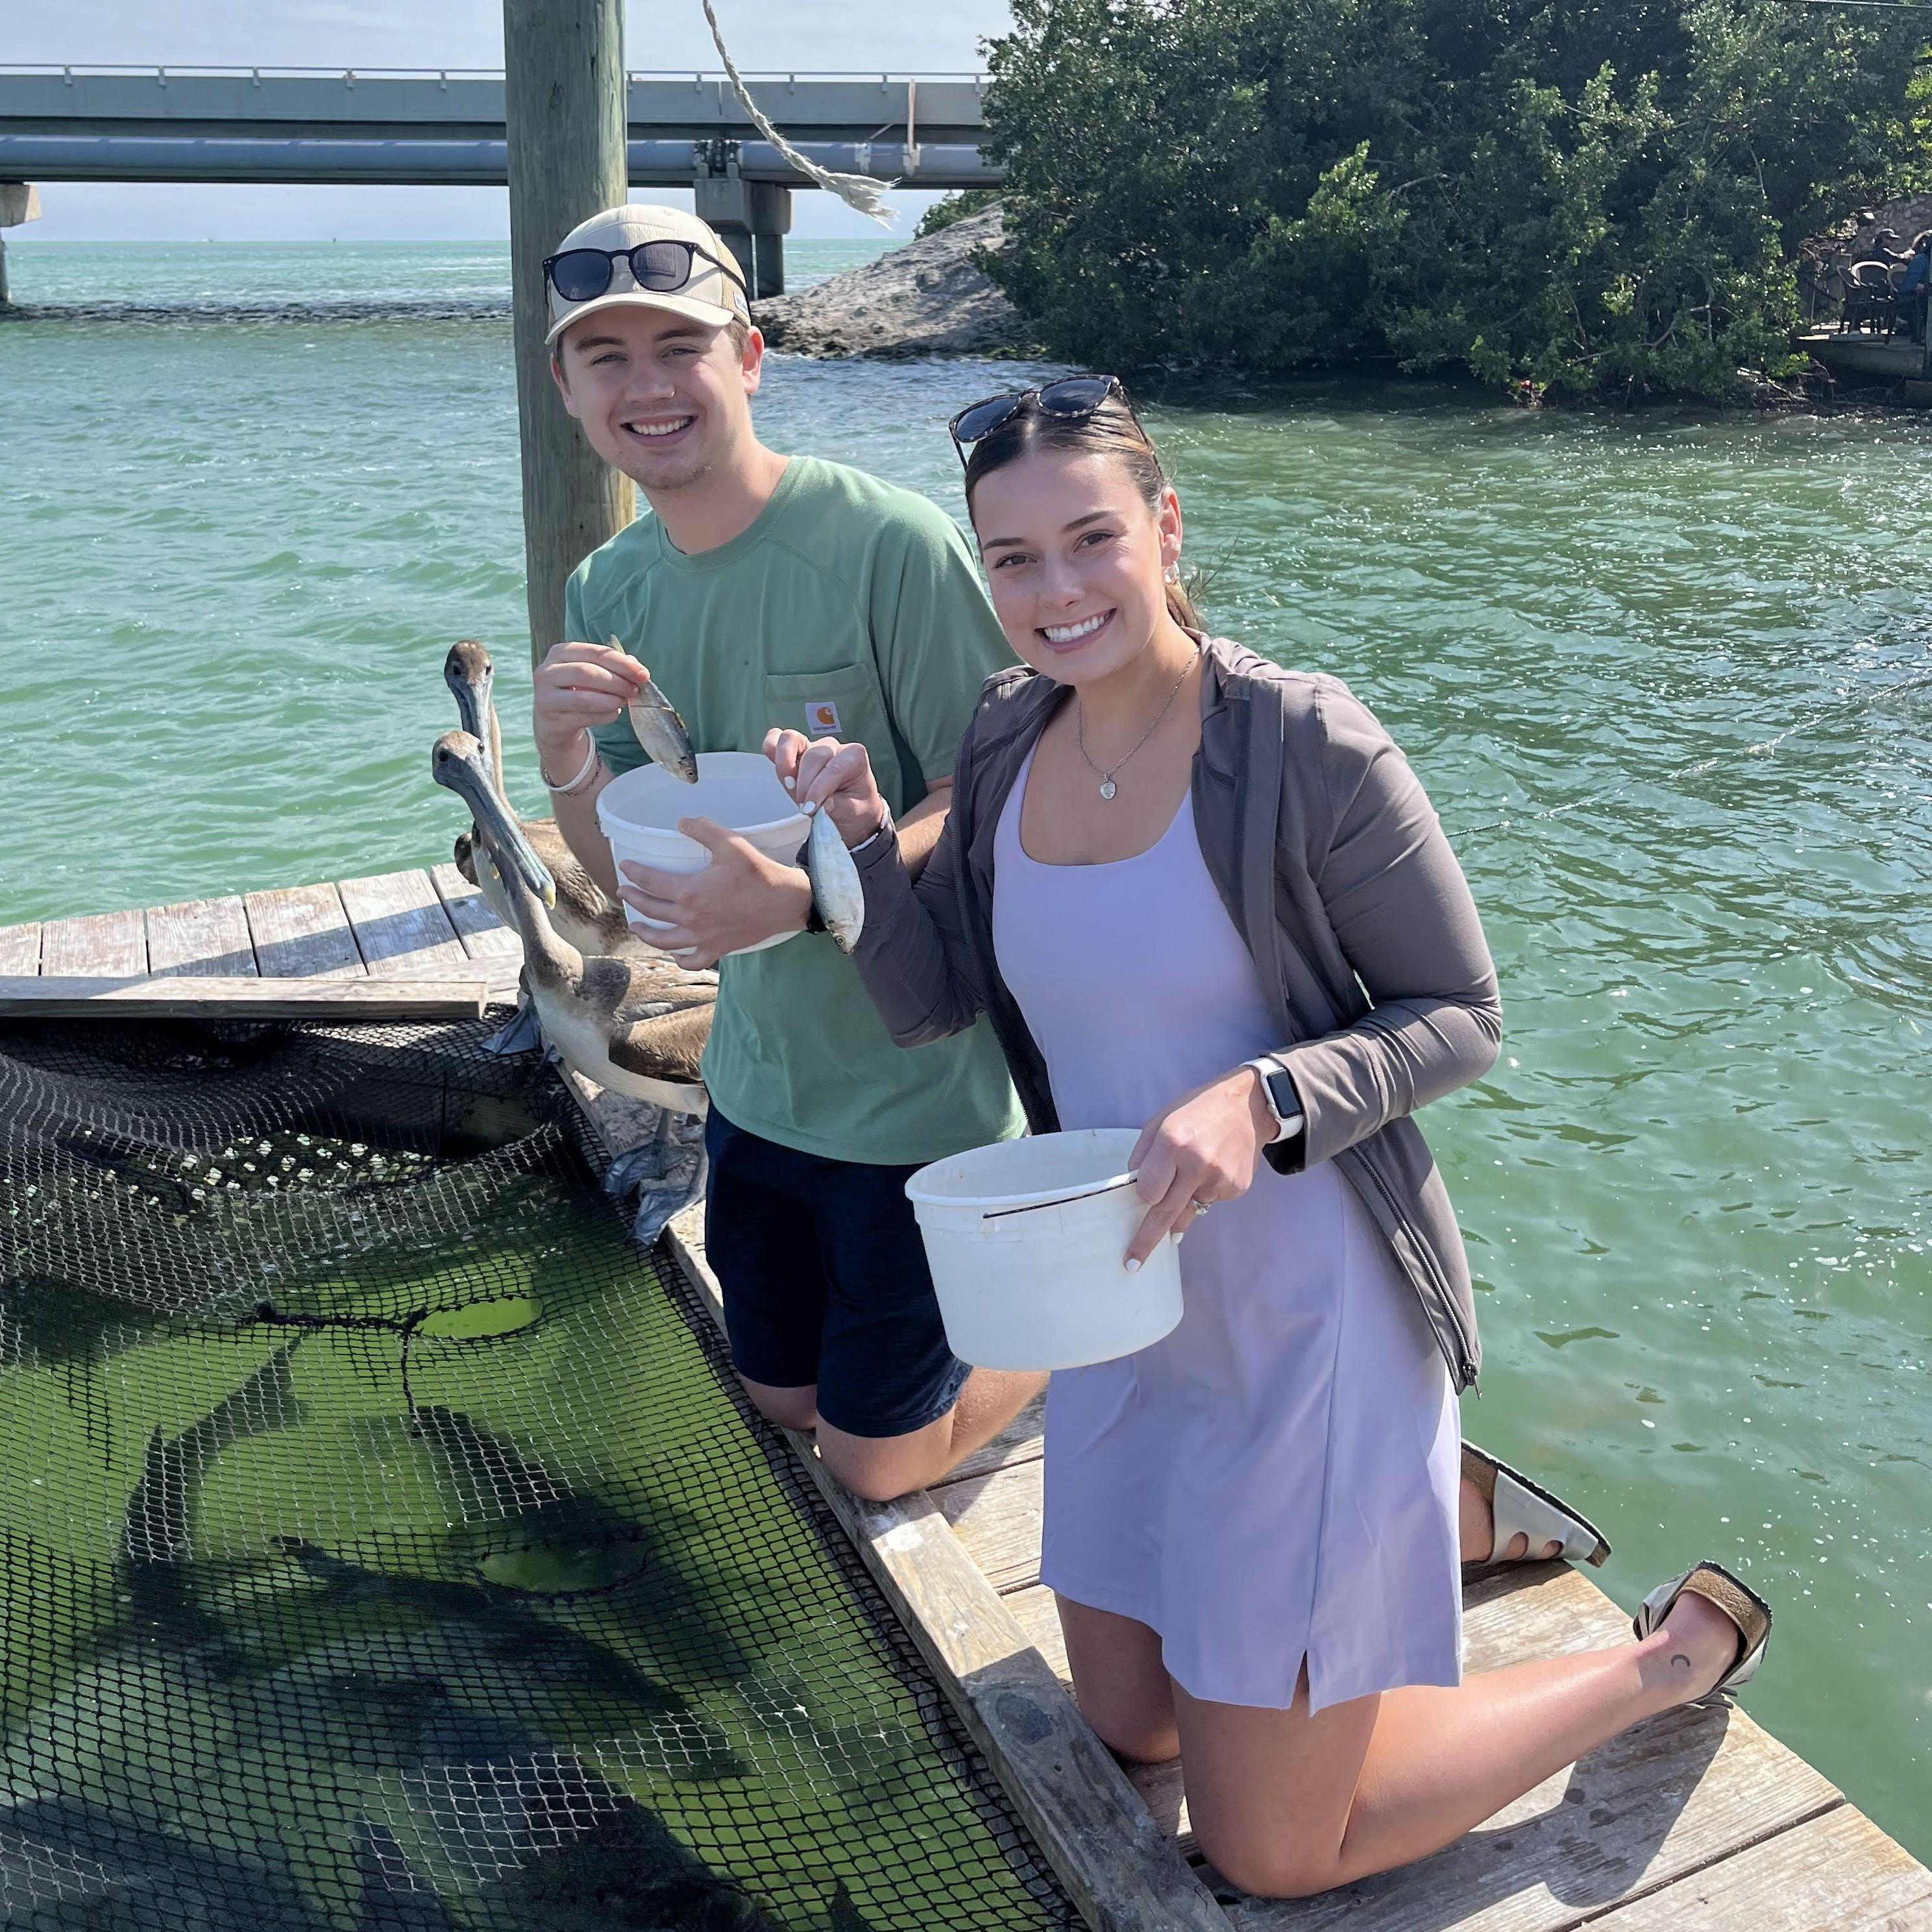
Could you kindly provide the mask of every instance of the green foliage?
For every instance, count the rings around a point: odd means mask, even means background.
[[[929,206],[921,216],[914,232],[915,240],[936,233],[1000,200],[1000,191],[996,188],[976,188],[956,190]]]
[[[1006,247],[993,272],[1052,351],[1094,367],[1223,361],[1264,370],[1390,356],[1406,370],[1468,368],[1487,381],[1581,394],[1725,393],[1741,366],[1776,374],[1792,367],[1796,244],[1833,212],[1910,184],[1932,148],[1923,15],[1906,10],[1804,6],[1799,0],[1015,0],[1013,31],[992,43],[988,114],[994,150],[1006,163]]]

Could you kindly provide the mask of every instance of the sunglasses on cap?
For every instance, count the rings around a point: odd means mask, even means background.
[[[744,293],[746,284],[735,263],[722,260],[692,241],[649,240],[626,249],[573,248],[545,259],[542,266],[548,283],[562,301],[574,304],[593,300],[609,291],[616,260],[626,260],[634,281],[640,290],[668,293],[686,287],[693,278],[698,256],[722,272]]]
[[[1003,393],[972,404],[952,417],[946,425],[964,465],[967,460],[967,446],[984,439],[1030,407],[1041,414],[1073,419],[1093,416],[1111,397],[1118,396],[1143,436],[1146,434],[1119,379],[1111,374],[1087,374],[1061,379],[1039,387]]]

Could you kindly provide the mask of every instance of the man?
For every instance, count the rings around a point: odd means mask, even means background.
[[[1922,344],[1926,340],[1928,294],[1932,292],[1932,229],[1920,232],[1913,239],[1910,254],[1894,291],[1900,316],[1910,340]]]
[[[638,484],[651,509],[580,566],[567,588],[566,634],[536,673],[535,735],[560,830],[594,877],[667,928],[660,943],[694,967],[722,959],[720,996],[704,1066],[711,1096],[706,1243],[722,1287],[734,1363],[758,1408],[786,1426],[816,1429],[822,1459],[849,1488],[881,1501],[928,1484],[1006,1426],[1044,1378],[966,1369],[947,1348],[904,1180],[919,1164],[1018,1132],[1022,1121],[997,1048],[986,1029],[910,1054],[892,1046],[849,962],[809,922],[806,878],[706,820],[684,824],[713,854],[699,873],[676,876],[627,864],[620,882],[593,808],[604,784],[644,760],[623,708],[648,679],[679,709],[698,752],[758,751],[775,724],[866,742],[909,856],[921,860],[937,842],[947,810],[952,757],[986,675],[1012,662],[966,544],[952,520],[927,500],[842,466],[776,452],[758,441],[750,416],[764,351],[735,262],[703,220],[667,208],[628,205],[580,224],[547,265],[553,375],[592,448]],[[757,953],[742,950],[778,934],[801,935]]]

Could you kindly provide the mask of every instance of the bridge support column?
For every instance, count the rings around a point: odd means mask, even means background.
[[[31,184],[16,182],[0,182],[0,308],[10,305],[4,230],[38,218],[40,212],[37,188]]]
[[[626,95],[620,0],[503,0],[506,55],[505,104],[512,247],[514,350],[518,398],[528,608],[534,660],[562,638],[564,586],[575,565],[631,520],[634,507],[629,480],[609,470],[590,448],[556,392],[544,344],[548,308],[542,261],[577,223],[627,200]]]
[[[696,176],[694,183],[695,212],[715,229],[737,260],[753,300],[784,292],[782,238],[791,225],[791,190],[782,184],[743,180],[735,156]]]

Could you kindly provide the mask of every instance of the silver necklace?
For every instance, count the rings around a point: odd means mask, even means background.
[[[1103,800],[1111,801],[1118,792],[1114,776],[1144,743],[1164,718],[1199,656],[1199,647],[1197,644],[1195,657],[1186,664],[1154,718],[1127,751],[1111,768],[1102,770],[1087,752],[1084,742],[1084,710],[1080,705],[1076,694],[1076,739],[1082,757],[1101,780],[1098,792]]]

